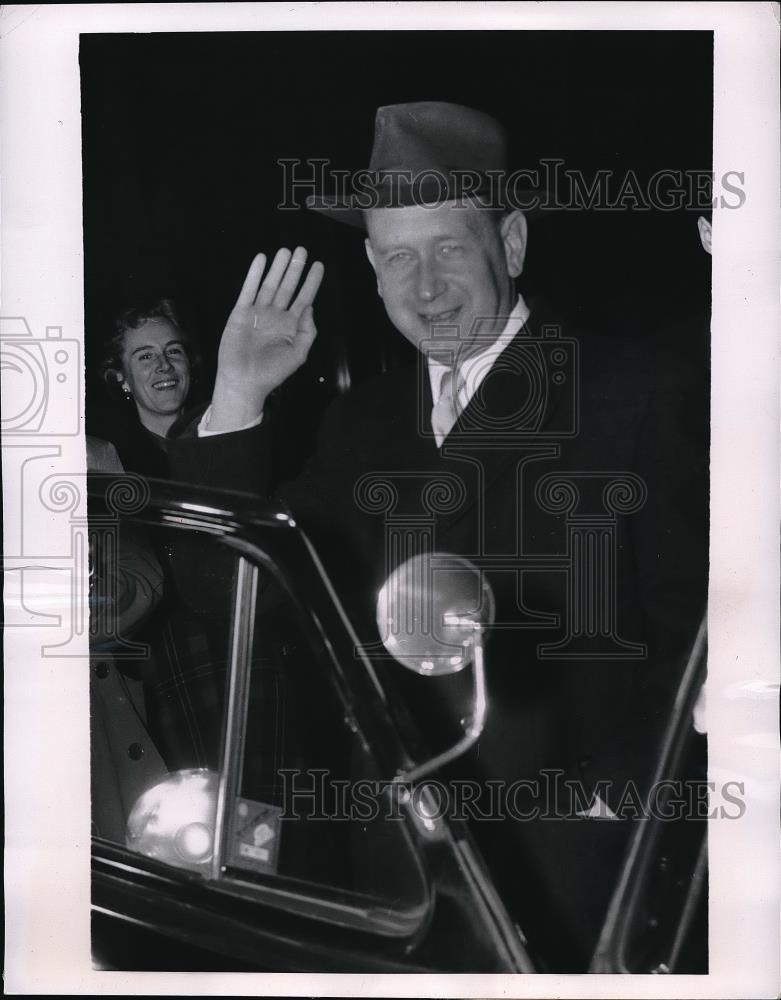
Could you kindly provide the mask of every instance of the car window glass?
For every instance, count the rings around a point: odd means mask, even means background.
[[[229,889],[234,885],[260,893],[263,887],[293,884],[296,894],[324,899],[349,893],[400,912],[422,907],[427,893],[398,791],[389,788],[393,776],[379,771],[366,739],[359,733],[334,685],[333,655],[294,595],[277,582],[272,564],[264,564],[257,607],[248,605],[248,679],[242,711],[231,723],[231,738],[243,738],[235,795],[226,804],[221,866],[215,862],[215,838],[232,643],[236,629],[234,600],[248,563],[214,536],[201,532],[127,522],[107,532],[96,517],[91,524],[91,712],[93,833],[149,858],[197,874]]]
[[[366,741],[358,731],[335,686],[328,645],[315,633],[295,597],[265,573],[254,622],[252,662],[239,792],[228,827],[227,861],[230,875],[241,880],[266,879],[274,876],[305,883],[312,892],[318,887],[330,887],[373,897],[397,907],[420,905],[424,889],[397,792],[391,786],[392,775],[381,773]]]
[[[189,576],[176,570],[176,560],[186,534],[175,528],[146,526],[128,521],[103,521],[95,515],[90,524],[90,668],[92,799],[93,834],[126,845],[129,819],[143,796],[172,776],[192,772],[216,773],[220,761],[229,631],[237,557],[206,533],[186,532],[187,564],[198,564],[198,572]],[[147,844],[145,853],[155,854]]]

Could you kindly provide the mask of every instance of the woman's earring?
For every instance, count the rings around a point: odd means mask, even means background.
[[[132,394],[130,388],[126,382],[122,384],[122,391],[125,397],[128,401],[132,399]]]

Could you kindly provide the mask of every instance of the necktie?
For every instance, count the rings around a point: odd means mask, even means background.
[[[433,408],[431,420],[437,445],[439,448],[452,429],[456,422],[460,413],[457,402],[457,393],[454,393],[454,382],[452,369],[448,369],[444,374],[440,386],[440,396]]]

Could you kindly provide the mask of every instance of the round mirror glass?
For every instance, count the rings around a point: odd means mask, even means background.
[[[494,599],[490,586],[482,573],[467,559],[449,554],[433,553],[413,557],[396,568],[383,585],[377,601],[377,622],[381,639],[388,652],[399,662],[420,674],[433,676],[458,672],[469,664],[473,656],[475,643],[481,641],[483,631],[494,621]]]

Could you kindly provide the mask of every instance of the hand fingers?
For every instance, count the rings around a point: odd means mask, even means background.
[[[253,305],[258,291],[258,287],[264,270],[266,265],[266,255],[261,253],[255,256],[248,271],[243,284],[237,301],[237,305]]]
[[[273,300],[273,306],[282,309],[287,309],[300,280],[307,258],[307,251],[302,247],[297,247],[294,251],[286,271]]]
[[[291,257],[290,251],[285,248],[278,250],[257,295],[256,305],[265,306],[270,304],[276,295],[280,282],[284,275]]]
[[[320,261],[315,261],[311,266],[308,274],[296,298],[290,308],[291,313],[297,316],[301,316],[305,310],[312,305],[323,278],[324,274],[324,266]]]

